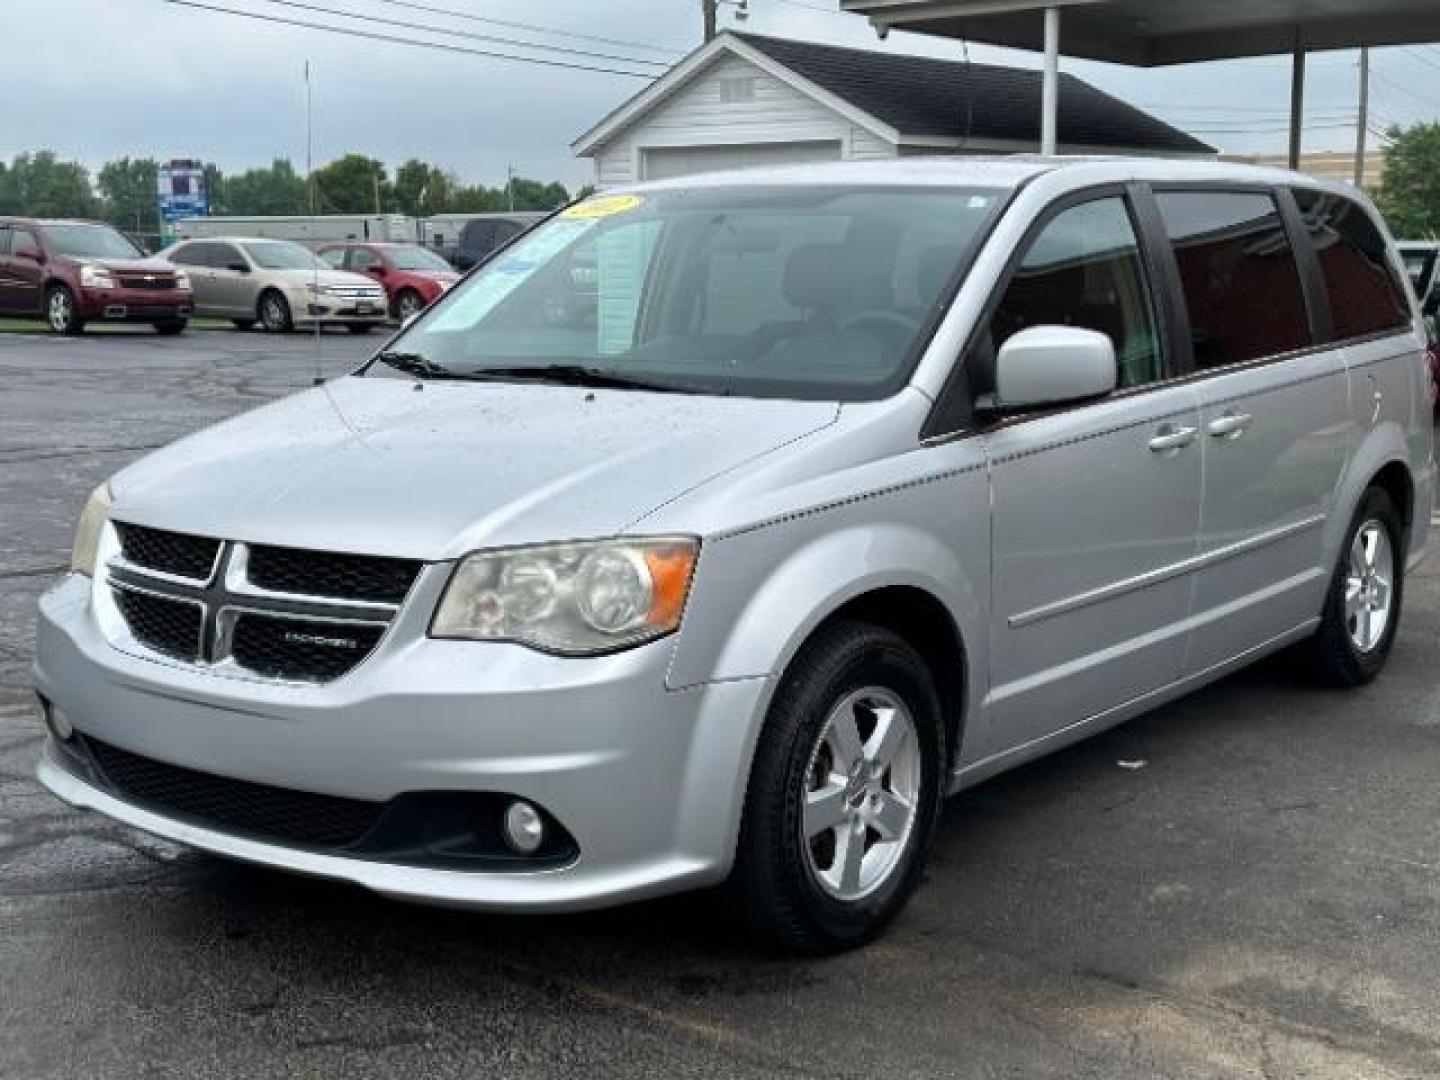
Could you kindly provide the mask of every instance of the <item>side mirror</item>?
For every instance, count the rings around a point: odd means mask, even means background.
[[[1001,346],[996,359],[996,406],[1003,410],[1028,409],[1105,396],[1116,388],[1118,371],[1114,345],[1107,335],[1095,331],[1067,326],[1033,326],[1012,336]]]
[[[43,257],[40,250],[32,246],[27,245],[16,249],[13,254],[16,258],[25,259],[38,263],[43,262]]]
[[[238,273],[247,274],[251,272],[250,266],[246,263],[239,261],[227,263],[226,269]]]

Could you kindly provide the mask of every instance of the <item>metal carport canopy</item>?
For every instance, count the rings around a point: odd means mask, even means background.
[[[1047,71],[1053,79],[1059,51],[1074,57],[1146,67],[1284,53],[1295,55],[1291,149],[1292,165],[1297,163],[1304,80],[1304,57],[1307,51],[1407,44],[1440,39],[1440,3],[1435,0],[1038,0],[839,0],[843,10],[868,16],[878,29],[892,28],[1047,52]],[[1051,138],[1046,152],[1053,152],[1054,114],[1047,107],[1042,126]]]
[[[1063,51],[1070,56],[1146,67],[1291,52],[1407,44],[1440,39],[1440,4],[1433,0],[1047,0],[840,0],[844,10],[866,15],[878,26],[1034,50],[1044,47],[1043,12],[1048,7],[1062,10],[1064,24]]]

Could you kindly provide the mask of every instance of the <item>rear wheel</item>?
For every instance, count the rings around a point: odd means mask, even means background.
[[[47,290],[45,300],[46,322],[54,333],[65,335],[76,335],[84,330],[84,322],[79,314],[73,292],[64,284],[54,284]]]
[[[284,296],[278,292],[271,290],[261,295],[259,302],[259,319],[266,332],[283,333],[293,329],[293,320],[290,307]]]
[[[177,319],[158,322],[154,324],[156,331],[163,336],[173,336],[181,334],[186,329],[188,321],[184,319]]]
[[[1326,682],[1348,688],[1371,682],[1385,666],[1397,631],[1403,596],[1404,556],[1403,527],[1390,496],[1381,488],[1368,489],[1347,533],[1322,614],[1322,622],[1310,646],[1317,674]]]
[[[844,622],[825,628],[800,654],[778,691],[756,749],[731,887],[756,937],[787,952],[818,954],[854,947],[874,938],[901,909],[919,881],[940,801],[944,754],[940,705],[932,679],[922,658],[899,636],[871,624]]]

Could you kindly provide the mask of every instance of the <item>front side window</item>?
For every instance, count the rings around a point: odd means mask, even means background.
[[[249,265],[239,249],[234,244],[212,244],[209,253],[212,266],[219,269],[232,270]]]
[[[820,400],[864,400],[887,396],[902,385],[922,334],[969,252],[1003,200],[995,190],[742,186],[602,197],[572,207],[530,232],[448,295],[394,344],[393,349],[457,377],[524,377],[531,371],[579,366],[616,377],[700,392]]]
[[[34,233],[26,229],[15,229],[12,234],[11,243],[11,250],[12,254],[28,250],[32,252],[40,251],[40,245]]]
[[[55,254],[76,257],[133,259],[144,257],[143,253],[123,235],[108,226],[81,224],[50,224],[43,227],[51,251]]]
[[[1293,193],[1312,239],[1326,285],[1335,335],[1340,340],[1402,329],[1410,323],[1410,304],[1402,282],[1391,264],[1387,242],[1367,212],[1353,200],[1334,194],[1300,188]]]
[[[1177,261],[1189,320],[1196,370],[1205,370],[1291,352],[1313,344],[1298,266],[1274,197],[1257,192],[1158,192],[1159,209]]]
[[[1065,325],[1107,334],[1116,348],[1118,386],[1125,388],[1144,385],[1162,379],[1161,350],[1135,229],[1124,200],[1113,196],[1063,210],[1043,228],[1024,256],[992,317],[987,348],[999,349],[1007,339],[1022,330],[1041,325]]]
[[[210,246],[202,243],[195,243],[182,245],[174,250],[169,257],[169,261],[178,265],[197,267],[205,267],[210,265],[205,249]]]

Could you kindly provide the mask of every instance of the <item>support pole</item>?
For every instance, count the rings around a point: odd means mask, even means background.
[[[1370,63],[1369,49],[1363,46],[1360,52],[1360,81],[1356,149],[1354,175],[1354,185],[1358,188],[1363,188],[1366,165],[1369,115]]]
[[[1297,36],[1292,63],[1291,114],[1290,121],[1289,167],[1293,170],[1299,169],[1301,159],[1305,94],[1306,62],[1306,50]]]
[[[1045,48],[1042,96],[1041,149],[1042,155],[1055,155],[1058,151],[1059,52],[1060,46],[1060,9],[1056,7],[1047,7],[1044,13],[1044,44]]]

